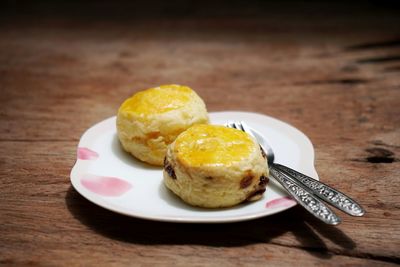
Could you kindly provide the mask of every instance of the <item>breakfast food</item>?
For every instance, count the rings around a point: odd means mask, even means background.
[[[163,85],[158,87],[145,90],[137,93],[123,103],[119,109],[117,117],[117,131],[119,139],[124,149],[140,160],[154,165],[158,165],[162,166],[166,151],[168,145],[173,142],[178,135],[193,125],[197,124],[208,123],[208,114],[203,100],[190,88],[186,86],[176,85]]]
[[[173,143],[168,146],[163,172],[165,185],[183,200],[191,205],[209,208],[229,207],[245,201],[252,201],[260,199],[265,190],[268,179],[268,171],[267,160],[263,155],[258,144],[251,136],[239,130],[221,126],[204,124],[193,126],[179,135]]]

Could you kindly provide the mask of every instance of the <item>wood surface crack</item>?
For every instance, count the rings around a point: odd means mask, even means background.
[[[400,47],[400,39],[394,39],[390,40],[377,42],[373,42],[360,44],[346,47],[345,50],[349,51],[360,50],[376,49],[387,48],[396,47]]]
[[[360,78],[345,78],[341,79],[333,79],[319,80],[315,80],[300,82],[295,82],[294,85],[310,85],[329,84],[336,84],[349,85],[364,84],[368,82],[369,82],[369,80]]]
[[[374,145],[381,146],[382,146],[394,148],[400,148],[400,146],[398,145],[389,144],[382,142],[384,141],[378,140],[374,140],[370,142]]]
[[[390,55],[392,56],[374,57],[368,58],[356,60],[356,63],[363,64],[373,64],[380,63],[393,62],[400,61],[400,55]]]
[[[394,152],[390,150],[384,148],[378,147],[371,147],[373,148],[368,148],[364,150],[369,154],[363,158],[359,158],[353,159],[351,160],[357,162],[380,163],[392,163],[398,161],[398,160],[395,156]]]

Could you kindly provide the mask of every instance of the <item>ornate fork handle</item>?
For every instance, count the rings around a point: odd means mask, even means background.
[[[270,173],[296,200],[296,201],[316,217],[321,220],[328,224],[335,225],[340,224],[340,218],[319,199],[305,189],[304,186],[299,183],[289,176],[284,172],[274,166],[275,164],[270,165]]]
[[[292,177],[308,188],[318,197],[331,204],[344,212],[353,216],[362,216],[365,212],[363,208],[351,198],[327,185],[312,178],[294,170],[288,167],[278,164],[273,164],[275,168],[279,170]]]

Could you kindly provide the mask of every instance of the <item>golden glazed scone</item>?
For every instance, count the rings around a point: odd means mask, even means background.
[[[173,142],[179,134],[195,124],[208,123],[208,114],[203,100],[190,88],[186,86],[176,85],[163,85],[158,87],[138,92],[124,102],[119,109],[116,122],[118,136],[123,148],[134,156],[142,161],[155,165],[163,166],[163,161],[166,153],[167,145]]]
[[[164,182],[167,187],[187,203],[196,206],[210,208],[230,207],[247,200],[252,201],[260,199],[265,190],[268,179],[268,171],[267,160],[263,155],[258,144],[246,133],[235,129],[214,125],[195,125],[179,135],[175,141],[168,147],[164,165]]]

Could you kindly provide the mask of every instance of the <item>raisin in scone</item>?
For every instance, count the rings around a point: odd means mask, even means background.
[[[195,125],[179,135],[173,143],[169,145],[164,163],[164,183],[168,188],[186,202],[194,206],[209,208],[229,207],[245,201],[252,201],[260,199],[265,191],[268,180],[268,169],[267,160],[263,155],[258,144],[251,136],[239,130],[215,125]]]
[[[126,100],[120,107],[118,111],[116,127],[119,139],[124,149],[140,160],[155,165],[163,166],[163,161],[165,157],[167,146],[174,141],[179,134],[193,125],[197,124],[208,123],[208,114],[203,100],[188,86],[174,85],[164,85],[138,92]]]

